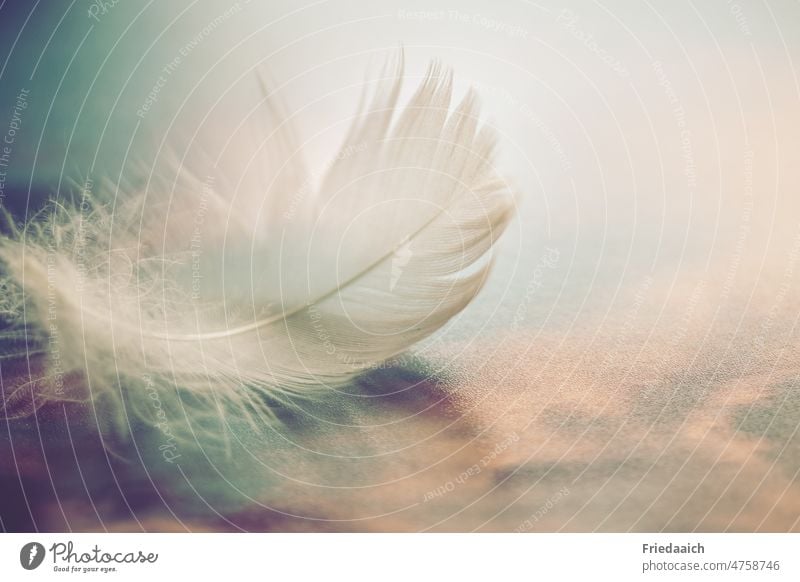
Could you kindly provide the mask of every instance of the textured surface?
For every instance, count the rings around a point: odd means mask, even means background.
[[[11,49],[30,8],[20,2],[8,20],[0,10],[0,49],[12,55],[0,76],[0,135],[4,134],[21,88],[31,89],[6,184],[4,205],[21,217],[67,180],[107,174],[113,181],[130,158],[151,166],[162,140],[185,146],[187,155],[223,155],[258,88],[245,83],[252,66],[265,63],[274,73],[294,120],[313,138],[302,146],[317,179],[351,121],[367,64],[405,46],[409,90],[417,85],[431,56],[454,67],[456,101],[473,85],[498,136],[498,169],[524,197],[499,249],[494,277],[475,302],[431,340],[300,413],[277,410],[283,422],[256,435],[241,418],[203,424],[196,443],[173,440],[186,421],[178,402],[160,401],[165,423],[155,429],[134,425],[131,436],[100,443],[94,409],[80,402],[41,408],[35,418],[0,423],[0,527],[9,530],[72,530],[463,531],[800,531],[800,409],[797,317],[800,312],[800,84],[796,76],[800,48],[799,7],[792,3],[612,2],[454,2],[430,3],[326,2],[307,8],[294,2],[240,5],[189,51],[144,116],[137,115],[163,68],[225,10],[217,3],[200,3],[182,16],[180,2],[135,19],[142,5],[120,2],[98,22],[87,22],[85,11],[70,13],[56,31],[61,12],[37,12]],[[42,363],[36,358],[2,367],[3,393],[21,387]],[[228,450],[208,447],[203,435],[227,435]]]

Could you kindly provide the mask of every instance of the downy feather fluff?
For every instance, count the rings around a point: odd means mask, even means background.
[[[386,65],[374,87],[364,92],[360,109],[341,148],[315,188],[301,159],[299,143],[276,96],[267,92],[260,110],[241,127],[242,136],[255,133],[257,147],[242,158],[242,173],[233,181],[180,168],[178,180],[166,181],[152,171],[144,188],[105,184],[105,194],[84,193],[80,202],[38,215],[18,230],[7,216],[0,244],[3,296],[0,309],[8,324],[2,339],[3,362],[21,356],[40,362],[40,373],[33,372],[12,391],[5,387],[7,414],[15,399],[30,394],[36,407],[49,400],[86,400],[104,420],[125,429],[135,417],[155,421],[149,398],[177,395],[183,413],[190,406],[195,419],[236,414],[257,426],[270,418],[276,406],[338,390],[359,372],[389,358],[436,331],[476,297],[492,264],[488,253],[512,215],[513,197],[492,169],[493,134],[479,125],[477,98],[471,90],[452,110],[452,74],[433,64],[410,102],[397,113],[403,68],[402,56]]]

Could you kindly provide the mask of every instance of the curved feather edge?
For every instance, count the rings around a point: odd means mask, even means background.
[[[7,291],[0,302],[0,313],[15,322],[0,340],[5,358],[18,355],[9,348],[39,329],[48,336],[26,346],[26,356],[41,354],[44,372],[34,379],[37,401],[82,399],[89,400],[103,422],[125,430],[140,419],[157,423],[151,401],[155,392],[170,416],[187,418],[196,426],[224,428],[226,415],[233,413],[257,429],[274,418],[275,404],[293,406],[301,399],[336,391],[359,372],[396,355],[436,331],[471,302],[484,283],[491,266],[491,249],[513,215],[514,198],[492,167],[494,136],[489,128],[479,126],[477,96],[471,91],[451,110],[452,75],[435,63],[399,116],[396,108],[403,76],[402,56],[390,63],[360,111],[331,167],[314,194],[302,202],[304,212],[266,220],[260,227],[270,230],[270,259],[278,295],[250,296],[237,323],[228,317],[225,292],[216,301],[192,302],[185,280],[175,276],[190,260],[187,244],[160,238],[147,225],[152,213],[141,190],[120,194],[116,206],[90,202],[78,208],[57,206],[18,229],[5,213],[0,248],[4,269],[0,282]],[[195,202],[203,180],[182,169],[179,185],[169,190]],[[216,194],[210,203],[219,222],[230,218],[230,196]],[[297,147],[286,119],[279,119],[273,128],[284,147]],[[239,277],[252,272],[261,255],[235,256]],[[261,197],[292,196],[292,187],[283,179],[280,192],[266,186]],[[307,294],[297,300],[288,279],[303,271],[300,286]],[[367,222],[354,218],[370,212],[376,214]],[[273,202],[272,208],[286,208],[286,200]],[[297,182],[300,162],[289,174]],[[78,374],[83,381],[63,381]],[[159,186],[151,184],[151,200]]]

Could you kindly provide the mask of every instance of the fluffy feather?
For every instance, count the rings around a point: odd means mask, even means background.
[[[387,65],[375,89],[363,98],[361,109],[341,149],[316,189],[312,189],[288,118],[274,96],[267,93],[256,148],[242,161],[241,178],[229,183],[210,176],[204,180],[182,167],[174,184],[152,177],[145,187],[128,193],[115,186],[106,201],[93,200],[90,192],[73,208],[60,207],[31,221],[20,233],[8,226],[0,250],[5,267],[3,311],[13,322],[3,344],[8,351],[30,327],[46,330],[48,340],[39,342],[47,371],[37,383],[37,400],[78,398],[63,381],[63,375],[81,375],[93,405],[108,404],[121,427],[130,423],[130,414],[152,418],[151,393],[181,393],[180,403],[222,417],[231,410],[259,425],[275,401],[286,403],[339,388],[358,372],[395,355],[437,330],[475,298],[492,264],[488,252],[512,216],[513,197],[492,169],[493,133],[478,124],[478,104],[472,91],[451,111],[452,75],[434,64],[409,104],[396,116],[403,69],[402,57]],[[241,130],[252,132],[255,120]]]

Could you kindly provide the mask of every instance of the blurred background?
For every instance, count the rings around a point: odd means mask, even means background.
[[[369,76],[402,46],[407,61],[402,101],[415,89],[433,58],[454,69],[457,99],[471,86],[478,90],[485,122],[498,133],[497,169],[519,194],[518,216],[496,249],[497,267],[479,298],[431,340],[359,379],[346,396],[312,406],[257,434],[232,422],[229,451],[205,448],[202,433],[166,458],[163,433],[143,426],[110,442],[97,435],[93,409],[80,404],[45,407],[32,417],[5,420],[0,431],[0,528],[9,531],[119,530],[382,531],[795,531],[800,529],[800,415],[798,330],[800,264],[800,89],[796,59],[800,57],[800,6],[795,2],[564,2],[277,2],[81,0],[58,4],[7,0],[0,7],[0,203],[22,221],[52,197],[71,199],[87,184],[138,183],[171,151],[190,164],[218,158],[231,174],[252,145],[240,131],[261,96],[257,75],[264,74],[286,106],[312,176],[319,176],[347,130]],[[26,382],[36,361],[1,363],[4,395]]]

